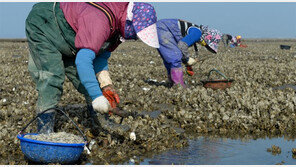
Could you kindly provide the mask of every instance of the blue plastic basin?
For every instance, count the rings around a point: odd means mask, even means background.
[[[16,137],[20,140],[21,149],[25,156],[31,161],[43,164],[54,163],[66,164],[70,164],[75,162],[78,160],[84,149],[85,143],[69,144],[71,143],[57,143],[41,141],[25,138],[23,137],[26,135],[39,135],[35,133],[29,133],[27,134],[20,134]]]

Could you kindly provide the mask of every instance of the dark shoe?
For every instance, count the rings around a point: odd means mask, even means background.
[[[37,130],[39,134],[42,133],[46,134],[51,133],[55,132],[54,131],[55,116],[56,112],[56,111],[52,109],[52,110],[47,111],[47,112],[42,114],[41,116],[37,118]]]
[[[90,122],[90,131],[94,136],[98,136],[100,133],[101,131],[102,133],[103,129],[97,117],[97,113],[94,110],[92,106],[93,105],[87,105],[87,115],[88,119]]]
[[[96,113],[93,108],[92,105],[87,105],[87,115],[90,119],[90,117],[95,117]]]

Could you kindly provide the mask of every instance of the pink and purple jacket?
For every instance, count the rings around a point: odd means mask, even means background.
[[[104,42],[105,42],[112,36],[109,21],[105,14],[98,9],[84,2],[60,2],[60,7],[62,10],[67,21],[76,33],[75,42],[75,46],[77,49],[86,48],[92,50],[97,54]],[[104,2],[104,5],[108,6],[115,16],[115,23],[116,27],[115,28],[119,30],[121,36],[124,36],[125,25],[126,21],[127,14],[128,2]]]
[[[77,50],[79,50],[76,56],[75,62],[81,83],[83,84],[87,91],[89,95],[93,100],[98,97],[102,96],[102,92],[100,88],[99,84],[96,78],[95,74],[102,70],[108,70],[108,61],[107,61],[110,56],[110,52],[105,52],[97,56],[96,56],[102,46],[113,34],[111,30],[111,26],[107,17],[101,10],[94,7],[84,2],[61,2],[60,7],[64,14],[65,18],[76,34],[75,39],[75,46]],[[115,23],[113,25],[115,29],[119,32],[121,36],[124,36],[126,20],[127,16],[128,2],[101,2],[97,4],[99,4],[105,8],[109,8],[112,12],[114,16]],[[118,42],[107,51],[113,51],[119,44]]]

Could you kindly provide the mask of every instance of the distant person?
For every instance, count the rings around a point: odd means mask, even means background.
[[[122,39],[140,39],[146,44],[155,48],[159,48],[156,25],[157,18],[154,8],[149,3],[131,2],[100,2],[96,3],[76,2],[50,2],[48,3],[38,3],[34,5],[26,20],[26,33],[31,54],[29,57],[29,71],[35,83],[38,92],[37,109],[37,113],[57,106],[63,93],[63,84],[65,80],[65,74],[73,84],[76,89],[85,96],[89,112],[95,114],[93,117],[101,117],[111,109],[116,107],[119,102],[119,97],[115,90],[110,78],[108,70],[108,59],[113,51],[118,47]],[[53,132],[54,120],[56,111],[53,109],[39,117],[37,124],[38,133],[49,133]]]
[[[240,35],[236,36],[233,36],[229,34],[223,34],[222,36],[222,40],[224,44],[225,47],[229,47],[228,46],[232,48],[239,46],[240,46],[242,41],[241,42],[242,37]]]
[[[186,73],[191,76],[195,74],[192,67],[197,61],[190,57],[190,52],[189,54],[188,48],[194,45],[197,52],[196,42],[205,48],[212,53],[217,53],[218,48],[218,44],[221,39],[221,34],[218,30],[207,27],[209,26],[198,25],[185,21],[177,19],[162,19],[157,22],[157,29],[159,42],[160,46],[158,49],[160,55],[166,68],[169,81],[172,85],[177,85],[179,84],[186,88],[183,78],[182,63],[186,66]]]

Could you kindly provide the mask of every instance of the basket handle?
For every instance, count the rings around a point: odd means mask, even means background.
[[[83,137],[84,140],[86,144],[87,147],[88,144],[87,139],[86,137],[76,123],[69,117],[67,113],[66,113],[62,110],[58,108],[52,107],[54,108],[50,108],[41,112],[42,113],[39,113],[20,131],[19,134],[23,134],[23,131],[34,121],[43,114],[48,111],[52,109],[59,111],[65,115],[74,125],[78,130]]]
[[[208,79],[209,79],[211,74],[213,73],[211,72],[216,72],[223,77],[228,80],[230,79],[223,74],[223,73],[218,70],[214,68],[211,70],[210,71],[208,75]]]

